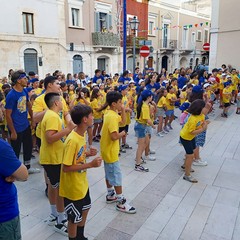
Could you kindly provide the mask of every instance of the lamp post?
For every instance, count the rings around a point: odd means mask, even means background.
[[[135,71],[136,57],[136,32],[138,29],[139,23],[140,23],[136,17],[135,15],[132,20],[128,23],[130,23],[130,27],[133,32],[133,75]]]

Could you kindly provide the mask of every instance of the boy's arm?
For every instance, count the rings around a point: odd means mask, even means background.
[[[46,139],[49,144],[53,143],[59,140],[63,137],[67,135],[74,129],[75,125],[72,121],[70,121],[67,126],[67,127],[58,132],[59,131],[54,130],[50,130],[46,131],[45,135]]]
[[[98,167],[101,165],[102,159],[101,157],[96,157],[96,158],[91,161],[92,162],[80,164],[74,165],[69,165],[71,166],[65,165],[63,163],[63,171],[66,172],[72,172],[84,170],[89,168],[93,168]]]
[[[121,122],[118,124],[122,125],[125,124],[126,120],[126,114],[124,105],[122,105],[121,110]]]
[[[16,140],[17,138],[17,134],[15,129],[14,126],[11,115],[12,113],[12,109],[6,109],[6,115],[7,125],[11,133],[11,140]]]
[[[127,134],[125,133],[127,132],[123,131],[119,133],[117,131],[110,133],[111,139],[111,140],[115,141],[113,140],[117,140],[121,138]]]

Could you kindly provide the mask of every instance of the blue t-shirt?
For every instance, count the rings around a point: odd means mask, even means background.
[[[25,89],[21,92],[17,92],[16,90],[12,89],[8,94],[6,98],[6,102],[5,109],[10,109],[12,110],[12,114],[11,115],[14,127],[16,132],[23,132],[29,125],[28,117],[28,113],[27,102],[29,101],[28,94]]]
[[[0,140],[0,153],[1,151],[0,160],[0,223],[2,223],[10,220],[14,218],[19,215],[19,211],[17,195],[17,190],[14,184],[15,183],[9,183],[5,181],[5,178],[12,175],[21,165],[21,163],[17,158],[11,146],[5,141],[1,139]]]
[[[68,80],[70,79],[66,80],[66,84],[68,85],[73,84],[75,84],[75,81],[73,80]]]
[[[178,79],[178,88],[181,89],[182,89],[185,84],[186,86],[187,80],[187,78],[183,77],[184,76],[180,76]]]
[[[101,75],[98,77],[95,75],[92,80],[94,84],[95,83],[98,84],[98,85],[102,83],[103,83],[104,79],[105,78]]]
[[[121,76],[118,80],[118,83],[127,84],[129,83],[131,79],[130,78]]]
[[[146,89],[151,91],[154,92],[159,89],[159,85],[155,83],[153,84],[155,85],[150,84],[146,85]]]

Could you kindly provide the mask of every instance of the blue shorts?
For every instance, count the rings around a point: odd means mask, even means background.
[[[168,110],[165,112],[166,116],[170,117],[174,115],[174,110]]]
[[[105,163],[104,161],[105,177],[107,181],[108,179],[109,184],[113,186],[122,186],[122,175],[120,167],[120,165],[119,161],[117,161],[113,163]]]
[[[153,128],[152,127],[147,125],[146,130],[146,134],[150,135],[151,136],[153,132]]]
[[[136,121],[134,126],[135,136],[138,138],[145,138],[147,133],[146,134],[146,129],[147,125],[139,123]]]

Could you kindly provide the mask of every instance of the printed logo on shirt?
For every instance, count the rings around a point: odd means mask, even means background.
[[[21,96],[18,100],[17,104],[17,108],[20,113],[23,113],[27,111],[26,104],[26,96]]]
[[[83,164],[85,163],[86,155],[86,145],[85,145],[81,147],[77,155],[76,160],[76,164]],[[80,170],[78,171],[79,173],[86,172],[86,168],[85,170]]]

